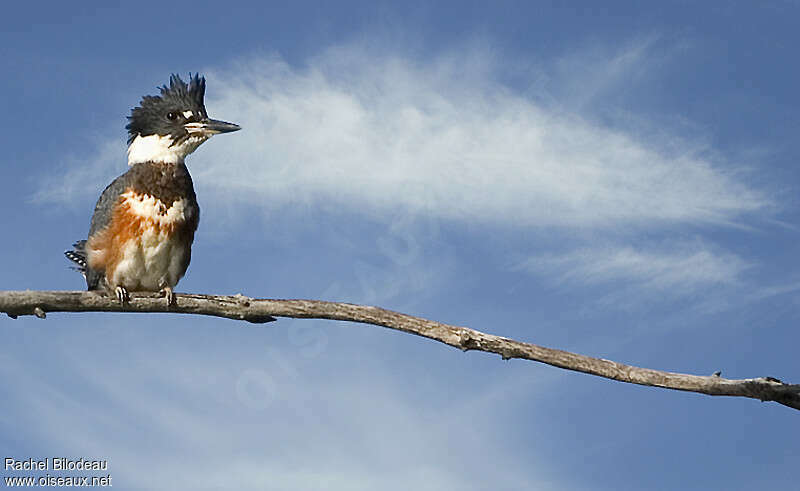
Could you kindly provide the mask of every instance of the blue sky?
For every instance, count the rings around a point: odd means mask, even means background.
[[[103,186],[126,170],[124,118],[143,94],[151,94],[174,73],[202,72],[208,78],[206,105],[211,116],[243,125],[242,132],[216,137],[188,158],[202,212],[191,265],[176,291],[366,303],[548,346],[656,369],[739,378],[771,376],[798,383],[797,332],[800,273],[795,257],[798,239],[798,129],[797,2],[764,2],[757,9],[737,2],[575,3],[563,7],[537,2],[311,2],[242,4],[162,2],[9,5],[0,23],[0,87],[4,106],[0,262],[0,289],[78,290],[83,284],[61,253],[87,232],[91,211]],[[792,488],[799,453],[797,414],[783,406],[625,385],[532,363],[453,349],[410,335],[345,323],[284,319],[262,328],[212,318],[166,315],[51,314],[47,319],[2,319],[0,448],[5,458],[84,457],[108,459],[114,486],[121,489],[557,489],[717,489]]]

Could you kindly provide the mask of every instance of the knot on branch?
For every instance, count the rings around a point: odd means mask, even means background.
[[[232,297],[238,302],[238,304],[244,307],[248,307],[251,305],[250,301],[250,297],[245,296],[241,293],[238,293]]]
[[[462,351],[475,350],[483,350],[480,342],[477,338],[473,337],[469,330],[464,329],[460,331],[459,338],[459,346]]]

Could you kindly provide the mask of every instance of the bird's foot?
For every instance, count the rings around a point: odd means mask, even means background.
[[[177,305],[176,302],[176,298],[172,288],[167,286],[161,289],[160,293],[167,298],[168,306],[172,306]]]
[[[115,289],[115,294],[120,303],[124,305],[126,303],[130,301],[130,297],[128,292],[126,288],[122,286],[117,286]]]

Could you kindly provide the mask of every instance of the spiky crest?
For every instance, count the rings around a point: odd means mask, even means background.
[[[169,86],[165,85],[159,87],[160,92],[159,96],[145,95],[138,106],[132,109],[131,114],[128,118],[129,122],[126,126],[129,144],[135,139],[137,135],[146,136],[154,134],[173,136],[176,141],[185,135],[182,127],[173,120],[167,119],[169,114],[182,114],[186,111],[192,111],[200,119],[208,116],[204,105],[205,83],[205,78],[196,73],[193,76],[190,72],[188,85],[176,73],[170,76]]]

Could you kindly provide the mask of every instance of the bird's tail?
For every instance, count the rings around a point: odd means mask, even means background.
[[[86,253],[85,250],[86,240],[81,240],[73,243],[73,249],[65,251],[64,253],[67,258],[75,264],[70,268],[81,273],[86,279],[87,263]]]

